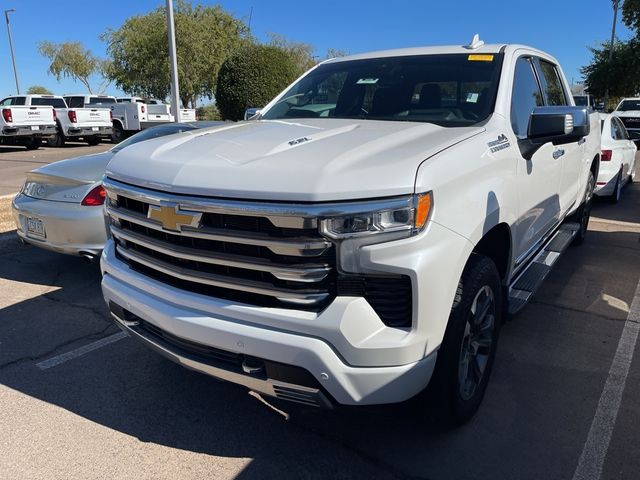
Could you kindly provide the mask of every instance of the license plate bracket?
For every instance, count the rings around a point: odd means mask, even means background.
[[[28,235],[40,237],[44,238],[45,236],[44,225],[43,221],[37,218],[32,217],[28,217],[26,222],[27,232]]]

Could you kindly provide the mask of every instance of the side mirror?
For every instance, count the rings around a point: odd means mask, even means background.
[[[262,109],[253,107],[254,108],[249,108],[245,110],[244,116],[244,120],[248,120],[260,114]]]
[[[555,145],[568,143],[577,141],[590,134],[590,126],[589,111],[586,107],[566,106],[546,106],[535,108],[530,117],[528,131],[528,139],[537,144],[541,144],[551,142]]]

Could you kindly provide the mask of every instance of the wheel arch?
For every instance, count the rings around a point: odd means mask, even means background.
[[[479,254],[490,258],[495,264],[500,275],[503,284],[508,283],[512,265],[512,260],[513,242],[511,228],[506,222],[501,222],[489,229],[476,244],[472,250],[472,254]]]

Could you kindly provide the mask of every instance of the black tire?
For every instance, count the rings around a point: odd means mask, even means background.
[[[85,139],[88,145],[93,146],[100,144],[101,138],[97,136],[90,136],[92,137],[88,137]]]
[[[622,170],[620,170],[617,176],[616,181],[613,192],[608,198],[609,202],[613,204],[617,204],[620,200],[621,196],[622,184]]]
[[[124,140],[125,136],[124,130],[120,124],[116,122],[114,122],[112,131],[111,138],[112,143],[119,143]]]
[[[459,283],[442,344],[439,350],[433,376],[426,391],[427,403],[431,410],[428,415],[439,424],[448,427],[460,425],[470,420],[478,410],[485,394],[492,369],[499,337],[499,332],[503,313],[501,280],[494,262],[487,257],[473,254],[467,264]],[[485,315],[481,317],[477,306],[480,301],[487,302]]]
[[[27,150],[35,150],[39,149],[42,143],[42,139],[39,137],[32,137],[24,143],[25,146]]]
[[[573,240],[572,245],[577,246],[582,244],[586,237],[587,231],[593,199],[593,193],[595,186],[595,178],[592,172],[590,170],[589,174],[585,196],[581,205],[578,209],[572,216],[570,220],[579,224],[580,226],[578,231]]]
[[[56,133],[54,136],[47,138],[46,142],[48,146],[53,147],[61,147],[65,146],[66,138],[61,129],[59,125],[58,125],[56,129]]]

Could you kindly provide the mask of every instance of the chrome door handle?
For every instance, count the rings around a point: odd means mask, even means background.
[[[565,154],[565,150],[563,149],[558,149],[554,151],[552,155],[554,159],[558,159],[559,158]]]

